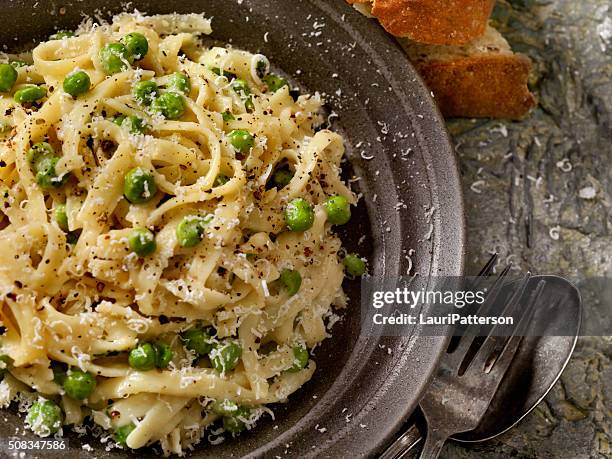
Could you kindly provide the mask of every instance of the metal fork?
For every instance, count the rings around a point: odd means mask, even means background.
[[[428,426],[426,441],[420,459],[436,459],[449,436],[476,428],[487,409],[516,353],[544,286],[542,280],[531,294],[522,310],[518,314],[518,323],[509,337],[499,336],[502,325],[496,325],[489,329],[483,342],[474,355],[473,346],[480,330],[466,329],[460,338],[457,347],[444,356],[439,372],[429,387],[420,405]],[[530,275],[526,273],[509,299],[504,299],[502,311],[499,315],[504,316],[519,309]],[[509,270],[504,270],[503,274],[498,278],[476,314],[489,310],[499,301],[499,292],[502,286],[501,280]]]
[[[418,443],[422,441],[422,437],[417,427],[414,423],[382,453],[379,459],[403,459]],[[470,287],[475,290],[480,288],[486,278],[491,275],[495,268],[498,260],[498,254],[494,253],[479,273],[475,281]],[[499,275],[492,286],[487,297],[488,305],[497,296],[504,280],[511,269],[511,264],[508,264]],[[459,328],[450,341],[447,353],[451,354],[451,350],[457,343],[466,330],[465,328]]]

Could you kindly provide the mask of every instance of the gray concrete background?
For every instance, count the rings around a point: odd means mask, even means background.
[[[498,2],[493,20],[516,50],[529,55],[536,64],[532,86],[541,104],[528,119],[520,122],[504,122],[489,120],[448,120],[448,126],[456,145],[461,165],[467,211],[468,239],[468,272],[477,272],[493,251],[499,252],[503,261],[512,261],[516,268],[541,273],[592,276],[612,275],[612,246],[610,208],[612,201],[612,3],[608,0],[506,0]],[[446,445],[442,458],[612,458],[612,337],[580,338],[569,366],[548,397],[518,426],[498,439],[477,445]]]

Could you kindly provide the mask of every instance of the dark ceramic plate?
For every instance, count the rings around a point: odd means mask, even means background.
[[[346,138],[350,172],[362,178],[352,185],[365,196],[349,226],[341,235],[346,246],[368,256],[372,275],[392,277],[407,273],[409,266],[406,256],[414,248],[412,273],[451,275],[462,274],[464,242],[463,204],[456,161],[440,117],[426,89],[395,42],[376,25],[349,7],[343,0],[266,1],[262,0],[189,0],[133,1],[128,6],[147,13],[204,12],[213,19],[213,39],[230,42],[235,46],[267,55],[274,65],[305,91],[326,93],[333,127]],[[445,337],[421,337],[416,327],[412,336],[403,338],[360,338],[359,305],[359,284],[347,282],[346,288],[352,300],[342,322],[334,326],[333,337],[316,350],[317,371],[312,379],[285,404],[274,407],[276,419],[262,422],[253,431],[214,447],[203,442],[191,457],[288,456],[351,457],[372,455],[386,444],[414,409],[446,343]],[[74,28],[82,19],[82,13],[106,16],[121,11],[125,3],[112,0],[53,1],[3,1],[0,41],[12,50],[27,48],[56,30]],[[69,434],[70,450],[44,457],[123,458],[137,455],[119,451],[107,452],[96,439]],[[24,421],[7,410],[7,422],[0,424],[0,436],[7,438]],[[83,442],[95,448],[91,453],[82,449]],[[153,450],[139,454],[148,457]]]

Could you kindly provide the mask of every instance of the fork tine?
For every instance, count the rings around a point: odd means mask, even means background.
[[[458,372],[461,365],[465,359],[475,339],[479,334],[481,328],[480,324],[472,327],[464,326],[458,329],[462,332],[457,335],[458,341],[451,352],[447,353],[447,365],[454,373]],[[495,302],[501,289],[504,279],[508,274],[512,266],[509,264],[504,268],[495,281],[488,293],[484,302],[479,307],[474,315],[480,315],[485,311],[490,309]],[[497,255],[496,253],[481,272],[481,274],[487,270],[487,266],[494,266]],[[474,330],[474,333],[468,334],[466,333],[468,329]]]
[[[492,364],[488,372],[495,378],[498,378],[500,381],[510,365],[514,357],[523,338],[528,325],[535,311],[536,302],[538,302],[544,287],[544,280],[538,286],[533,300],[527,305],[526,310],[517,328],[517,332],[509,339],[502,351]]]
[[[509,264],[502,271],[496,279],[487,294],[485,300],[477,309],[474,313],[474,315],[482,315],[485,311],[490,311],[495,303],[502,288],[504,280],[510,271],[512,266]],[[461,336],[465,336],[468,329],[475,331],[471,336],[478,336],[483,326],[478,325],[473,327],[463,326]]]
[[[513,294],[505,303],[502,311],[498,316],[504,316],[513,305],[518,303],[520,299],[523,295],[526,287],[531,276],[530,273],[526,273],[522,279],[519,288],[515,289]],[[489,328],[484,341],[471,360],[465,367],[463,374],[467,373],[472,366],[477,364],[478,357],[483,354],[485,345],[492,346],[491,341],[495,342],[498,341],[494,336],[494,332],[501,325],[496,325],[496,326]],[[492,293],[495,288],[495,295],[490,303],[486,300],[481,306],[477,315],[482,311],[484,311],[484,304],[491,304],[489,311],[491,311],[495,300],[496,300],[501,289],[501,283],[498,283],[499,279],[497,279],[495,284],[491,291]],[[485,325],[479,326],[475,329],[479,332]],[[486,356],[490,355],[486,352]],[[488,294],[487,299],[488,301],[489,296]]]
[[[523,277],[520,282],[520,288],[515,289],[510,299],[506,301],[503,309],[498,316],[503,316],[507,314],[512,307],[517,304],[524,294],[526,288],[531,277],[531,275],[528,271]]]
[[[490,258],[486,264],[481,270],[474,281],[468,285],[469,289],[477,290],[480,286],[483,280],[490,275],[494,268],[498,259],[498,254],[494,253]],[[447,353],[451,354],[456,351],[459,344],[459,341],[464,334],[468,326],[460,326],[456,327],[456,331],[451,338],[451,339],[447,348]],[[501,275],[505,277],[511,266],[507,266],[504,270]]]
[[[491,287],[485,301],[480,305],[475,314],[478,315],[482,313],[487,309],[493,304],[501,290],[503,282],[511,269],[512,265],[509,263],[499,275]]]
[[[474,342],[475,336],[465,336],[465,335],[461,337],[459,342],[455,350],[451,354],[447,354],[445,358],[447,367],[454,373],[452,374],[458,374],[460,368],[462,363],[466,357],[469,350],[473,342]]]
[[[494,253],[490,258],[485,265],[478,274],[473,281],[469,282],[469,288],[477,289],[484,279],[485,279],[491,274],[496,265],[498,258],[498,254]]]
[[[482,269],[478,275],[478,277],[485,277],[489,275],[492,271],[498,259],[498,254],[494,253],[486,264]]]
[[[472,283],[471,287],[475,289],[479,288],[480,286],[492,272],[496,265],[498,259],[498,255],[496,252],[489,260],[479,273],[476,278]]]
[[[535,310],[535,306],[542,294],[546,282],[542,279],[538,284],[535,290],[531,295],[526,305],[521,312],[519,321],[509,338],[498,336],[494,333],[503,325],[496,325],[491,331],[484,344],[479,350],[472,363],[476,371],[484,370],[486,364],[491,364],[490,371],[501,376],[506,370],[510,364],[516,352]],[[501,351],[495,355],[496,348],[501,348]],[[496,358],[493,362],[489,362],[492,356]]]

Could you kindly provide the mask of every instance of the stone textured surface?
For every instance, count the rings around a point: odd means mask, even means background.
[[[532,85],[540,101],[538,109],[523,122],[505,122],[486,120],[449,120],[448,125],[457,146],[463,176],[468,228],[468,272],[476,272],[494,250],[501,254],[501,262],[512,261],[517,269],[574,276],[612,275],[612,224],[610,210],[612,198],[612,5],[609,0],[509,0],[498,2],[494,17],[496,23],[516,50],[529,55],[536,64]],[[612,340],[604,337],[580,338],[569,366],[548,397],[518,426],[497,439],[478,445],[446,445],[442,458],[603,458],[612,456]]]

